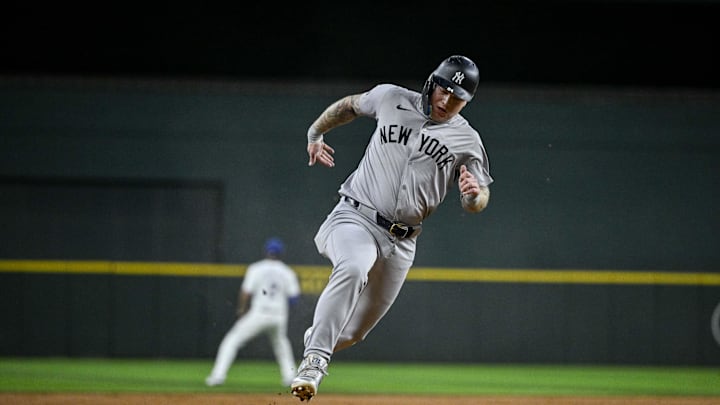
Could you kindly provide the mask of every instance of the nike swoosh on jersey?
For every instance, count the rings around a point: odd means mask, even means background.
[[[397,109],[405,111],[411,111],[413,110],[404,107],[400,104],[399,103],[396,107]]]

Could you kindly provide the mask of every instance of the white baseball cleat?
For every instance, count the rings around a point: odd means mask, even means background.
[[[225,378],[214,377],[212,376],[208,376],[205,380],[206,385],[210,387],[216,386],[224,384],[225,380]]]
[[[298,373],[291,385],[292,394],[297,397],[302,401],[309,400],[313,398],[316,394],[319,386],[324,376],[328,375],[327,370],[328,362],[323,358],[314,354],[310,354],[302,361],[298,369]]]

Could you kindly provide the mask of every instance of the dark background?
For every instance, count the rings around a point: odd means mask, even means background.
[[[36,9],[22,7],[6,12],[0,25],[1,75],[69,75],[182,78],[261,79],[266,78],[314,80],[345,79],[397,80],[423,78],[445,57],[453,53],[467,54],[479,64],[484,82],[509,83],[717,88],[719,67],[716,59],[720,4],[715,1],[556,1],[426,2],[295,3],[259,2],[227,7],[135,4],[127,3],[78,8],[63,7]]]
[[[720,365],[720,347],[714,333],[720,290],[711,277],[689,284],[632,284],[632,272],[718,273],[720,110],[716,57],[718,2],[619,1],[581,2],[448,2],[374,5],[368,2],[307,5],[266,2],[228,9],[172,4],[100,4],[73,8],[33,4],[0,13],[0,241],[0,259],[29,259],[36,268],[0,274],[0,356],[211,357],[233,320],[239,277],[83,274],[84,261],[173,262],[250,263],[271,231],[287,240],[289,264],[329,266],[314,248],[313,233],[337,200],[337,187],[359,160],[373,122],[364,119],[331,135],[337,152],[334,171],[307,166],[305,130],[320,109],[348,92],[368,88],[349,81],[400,81],[419,87],[432,69],[447,55],[460,52],[476,59],[487,84],[462,114],[482,131],[495,181],[488,211],[472,218],[450,197],[424,224],[414,266],[439,269],[619,270],[621,284],[409,281],[390,312],[361,346],[338,357],[357,360]],[[320,289],[304,288],[303,303],[291,319],[290,332],[296,354]],[[240,353],[240,357],[272,358],[270,346],[260,338]],[[45,261],[67,261],[68,272],[42,272]]]

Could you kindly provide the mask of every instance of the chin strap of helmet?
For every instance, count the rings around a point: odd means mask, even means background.
[[[421,94],[422,108],[424,114],[429,118],[431,114],[432,106],[430,102],[430,98],[435,86],[435,83],[433,79],[433,73],[428,78],[425,83]]]

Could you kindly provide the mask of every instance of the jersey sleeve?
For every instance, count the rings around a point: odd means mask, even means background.
[[[494,181],[489,172],[489,168],[486,160],[482,161],[479,159],[471,159],[467,164],[468,169],[476,178],[480,186],[488,186]]]
[[[489,161],[486,150],[478,133],[477,138],[478,145],[476,145],[475,152],[470,160],[466,164],[468,169],[476,178],[480,186],[488,186],[494,181],[490,173]]]
[[[299,283],[298,278],[294,271],[288,267],[287,286],[287,296],[291,298],[295,297],[300,295],[301,291]]]
[[[256,269],[254,265],[250,265],[247,269],[240,289],[244,292],[252,294],[255,289],[258,280],[257,273]]]
[[[392,90],[395,86],[390,84],[379,84],[362,94],[359,100],[357,113],[361,115],[368,116],[376,118],[377,114],[377,109],[381,102],[388,92]]]

